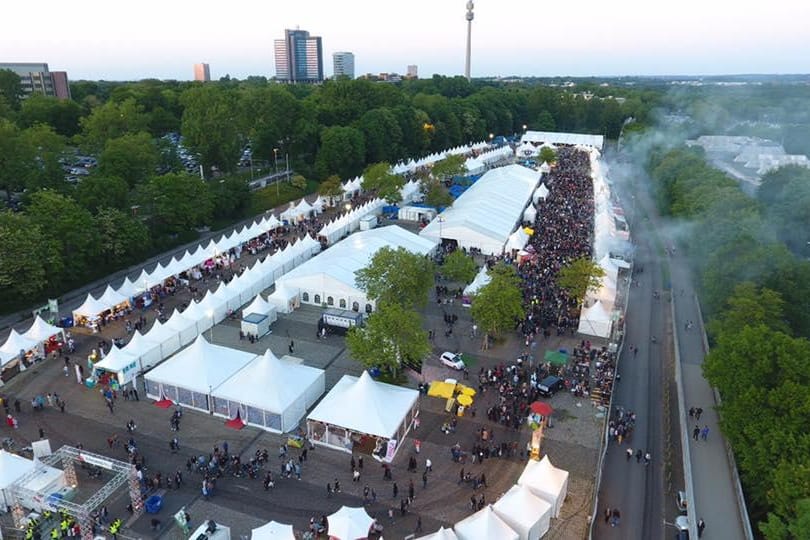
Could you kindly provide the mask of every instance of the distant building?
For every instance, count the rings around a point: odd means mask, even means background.
[[[194,80],[202,82],[210,82],[210,71],[209,64],[205,63],[198,63],[194,65]]]
[[[333,55],[333,64],[334,78],[343,77],[347,77],[350,79],[354,79],[355,75],[354,66],[354,54],[350,52],[335,52]]]
[[[275,40],[274,47],[276,71],[276,79],[283,82],[295,83],[300,82],[307,82],[311,83],[323,81],[322,37],[310,36],[309,32],[301,30],[292,30],[286,29],[284,39]]]
[[[25,96],[37,93],[62,99],[71,99],[68,77],[66,72],[62,71],[49,71],[47,63],[0,63],[0,69],[11,70],[20,77],[22,89]]]
[[[415,79],[418,78],[418,66],[416,65],[408,65],[407,68],[407,78],[411,79]]]

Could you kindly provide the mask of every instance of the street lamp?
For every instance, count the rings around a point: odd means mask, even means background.
[[[277,188],[277,197],[279,196],[278,175],[278,153],[279,149],[277,148],[273,148],[275,167],[275,180]]]

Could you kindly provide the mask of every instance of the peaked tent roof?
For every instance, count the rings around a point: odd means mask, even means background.
[[[295,540],[295,538],[292,525],[283,524],[271,520],[270,522],[260,527],[252,529],[251,536],[251,540]]]
[[[321,369],[279,360],[268,348],[264,355],[256,357],[218,387],[216,391],[217,396],[233,401],[255,406],[278,413],[285,411],[289,405],[296,401],[316,379],[325,372]],[[256,384],[259,380],[266,384]]]
[[[495,513],[516,531],[520,533],[522,538],[532,538],[530,532],[534,531],[539,539],[549,530],[552,511],[552,505],[531,492],[527,487],[515,484],[492,505]]]
[[[537,496],[551,503],[554,509],[553,516],[557,517],[566,493],[569,475],[568,471],[555,467],[550,461],[546,454],[540,461],[529,460],[517,483],[525,486]]]
[[[110,307],[113,307],[118,305],[129,301],[129,297],[123,295],[113,290],[111,286],[108,284],[104,292],[98,300],[98,301],[107,305]]]
[[[488,269],[485,264],[479,271],[472,282],[463,290],[463,294],[466,295],[474,294],[481,288],[487,284],[491,281],[491,277],[488,272]]]
[[[134,297],[144,290],[143,288],[136,285],[126,276],[121,284],[116,291],[119,294],[128,298]]]
[[[88,318],[97,316],[105,311],[109,310],[110,306],[98,300],[88,293],[88,294],[84,302],[77,308],[73,310],[73,313],[82,316],[88,317]]]
[[[216,388],[255,358],[254,354],[236,350],[208,343],[201,334],[191,345],[147,373],[146,378],[152,380],[176,385],[200,393],[207,393]]]
[[[336,512],[327,517],[329,537],[341,540],[353,540],[364,539],[368,537],[368,532],[375,520],[369,516],[364,507],[353,507],[343,506]]]
[[[519,540],[519,534],[517,533],[493,511],[491,505],[489,505],[454,525],[454,529],[459,539],[460,540],[489,540],[493,539],[504,540]]]
[[[0,490],[7,488],[26,474],[34,469],[35,465],[33,461],[16,454],[10,453],[4,450],[0,450]]]
[[[30,340],[40,341],[44,341],[57,334],[63,333],[64,329],[50,324],[45,321],[38,315],[37,315],[32,325],[22,336]]]
[[[138,356],[126,350],[113,346],[110,351],[102,360],[95,364],[95,367],[107,371],[114,372],[118,372],[122,370],[127,366],[138,360]]]
[[[442,526],[439,530],[434,533],[424,536],[420,537],[414,540],[458,540],[458,537],[452,529],[446,529]]]
[[[247,306],[243,310],[243,315],[253,313],[257,313],[265,315],[269,314],[275,307],[267,301],[261,294],[257,294],[254,300]]]
[[[6,341],[0,348],[0,365],[4,365],[19,355],[21,351],[28,351],[34,349],[39,345],[40,341],[30,339],[20,334],[12,328]]]
[[[365,370],[359,378],[348,375],[344,375],[326,396],[320,402],[307,418],[313,420],[343,427],[362,433],[388,438],[395,434],[407,412],[411,409],[418,397],[418,391],[385,383],[374,381]]]

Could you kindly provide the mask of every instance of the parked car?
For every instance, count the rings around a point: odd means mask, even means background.
[[[446,366],[456,370],[463,370],[466,366],[462,355],[450,352],[443,352],[440,357],[441,363]]]
[[[564,380],[555,376],[549,376],[540,381],[537,387],[540,394],[545,397],[551,397],[558,391],[564,389]]]

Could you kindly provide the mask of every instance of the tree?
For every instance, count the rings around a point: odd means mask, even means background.
[[[466,159],[464,155],[460,154],[453,154],[455,155],[450,155],[435,163],[432,168],[432,174],[437,178],[442,180],[467,173],[466,164]]]
[[[321,145],[318,151],[315,166],[318,176],[324,178],[332,174],[337,174],[342,178],[349,178],[358,174],[362,169],[365,159],[365,143],[363,134],[355,128],[349,127],[330,127],[323,130],[321,137]]]
[[[436,208],[440,208],[450,206],[454,200],[445,186],[437,179],[433,178],[426,178],[421,181],[421,190],[424,195],[424,202],[429,206]]]
[[[114,264],[119,262],[134,262],[141,256],[148,252],[150,243],[149,231],[145,224],[116,208],[100,208],[94,219],[95,226],[98,231],[101,245],[101,255],[108,264]]]
[[[306,190],[307,186],[307,180],[304,176],[299,174],[294,174],[291,179],[290,182],[292,186],[300,190]]]
[[[251,198],[251,194],[247,180],[235,175],[230,175],[218,180],[211,181],[208,185],[210,194],[210,200],[217,202],[213,207],[213,217],[223,219],[243,218],[250,206]]]
[[[213,204],[207,184],[198,178],[184,173],[176,174],[172,173],[166,175],[153,177],[146,182],[138,186],[136,193],[136,199],[144,209],[146,214],[151,217],[155,230],[171,234],[187,232],[198,226],[208,224],[213,211]]]
[[[461,283],[470,283],[478,272],[478,268],[474,260],[469,256],[457,249],[444,258],[444,262],[440,269],[441,274],[450,281]]]
[[[540,150],[539,157],[540,163],[545,162],[550,165],[556,163],[557,159],[557,154],[554,149],[547,146],[543,146]]]
[[[62,260],[59,254],[58,246],[26,214],[0,211],[0,251],[3,255],[3,264],[0,264],[0,304],[7,306],[18,306],[22,300],[28,302],[35,300],[49,287],[49,274],[59,274],[63,268]]]
[[[403,363],[418,364],[430,353],[431,347],[427,332],[422,328],[420,315],[413,310],[396,303],[390,304],[378,304],[378,309],[370,315],[365,326],[350,329],[346,337],[346,344],[351,355],[366,367],[378,366],[391,372],[394,380]]]
[[[75,283],[87,278],[87,274],[94,268],[95,258],[100,253],[100,245],[98,233],[93,226],[93,219],[91,214],[72,199],[49,190],[40,190],[31,195],[26,211],[31,220],[35,224],[55,243],[57,254],[64,263],[62,272],[49,274],[52,283]]]
[[[572,261],[567,265],[562,267],[559,272],[557,279],[557,285],[566,291],[571,299],[576,301],[578,305],[582,304],[588,292],[598,290],[601,285],[601,278],[605,276],[605,272],[603,268],[593,260],[585,257],[581,257]]]
[[[181,95],[181,102],[185,107],[182,118],[181,132],[190,148],[199,155],[206,174],[215,166],[225,172],[232,172],[236,170],[243,142],[238,120],[239,114],[238,100],[233,90],[214,85],[198,85],[188,89]]]
[[[64,171],[59,159],[65,154],[66,147],[64,137],[56,133],[50,126],[43,124],[38,124],[20,131],[20,148],[21,154],[20,158],[26,160],[25,188],[29,191],[44,188],[51,188],[61,190],[65,188]]]
[[[393,173],[389,162],[381,162],[370,165],[364,170],[363,175],[362,187],[366,191],[372,191],[376,192],[378,196],[384,199],[390,204],[396,204],[402,200],[400,191],[406,183],[404,177]]]
[[[150,176],[154,174],[160,158],[157,148],[151,136],[145,132],[129,133],[117,138],[107,140],[105,147],[99,158],[99,171],[103,176],[122,178],[131,188],[144,181]]]
[[[367,111],[358,121],[356,126],[363,132],[366,143],[366,162],[371,163],[397,160],[401,155],[402,131],[393,112],[386,107]]]
[[[784,320],[785,302],[778,293],[766,288],[761,288],[751,282],[743,282],[736,286],[732,295],[726,302],[726,307],[716,318],[709,322],[708,327],[709,332],[714,338],[726,334],[731,334],[746,326],[755,326],[764,325],[781,332],[787,333],[791,330]]]
[[[408,251],[401,247],[395,250],[387,246],[378,250],[372,258],[368,266],[355,272],[357,285],[372,299],[378,303],[387,304],[393,304],[397,303],[409,308],[426,306],[429,291],[434,283],[434,263],[425,257]]]
[[[88,152],[99,153],[104,149],[108,140],[120,137],[128,133],[136,133],[147,130],[148,124],[148,117],[134,99],[130,98],[120,103],[110,101],[93,109],[89,116],[83,117],[80,121],[82,128],[81,140],[83,148]]]
[[[19,117],[19,122],[22,127],[31,127],[37,124],[46,124],[52,127],[57,134],[70,138],[80,132],[80,119],[82,115],[82,110],[80,105],[74,101],[38,94],[34,94],[25,99],[22,104]]]
[[[331,175],[319,185],[318,192],[321,196],[326,197],[329,201],[330,206],[334,204],[334,200],[342,197],[343,193],[341,179],[336,175]]]
[[[288,138],[294,137],[296,123],[301,114],[302,106],[285,85],[271,85],[267,86],[251,86],[245,89],[240,97],[240,108],[242,117],[243,131],[249,134],[255,159],[269,159],[273,157],[273,148],[279,148],[285,152],[290,149],[281,143]]]
[[[24,143],[20,136],[20,132],[16,125],[6,119],[0,119],[0,190],[4,191],[7,199],[11,198],[12,193],[21,192],[25,186],[25,181],[30,170],[32,157],[29,146]]]
[[[8,69],[0,69],[0,94],[13,109],[17,109],[24,94],[23,93],[20,77],[15,72]]]
[[[489,336],[497,337],[505,331],[514,328],[516,321],[525,316],[519,279],[513,267],[501,263],[490,270],[491,281],[480,289],[472,300],[471,313],[474,320],[481,326],[485,333],[484,340],[484,348],[488,347]]]
[[[107,177],[100,174],[92,174],[84,178],[77,186],[74,195],[76,201],[85,208],[94,213],[104,207],[122,210],[127,209],[129,194],[129,186],[125,181],[117,177]]]

